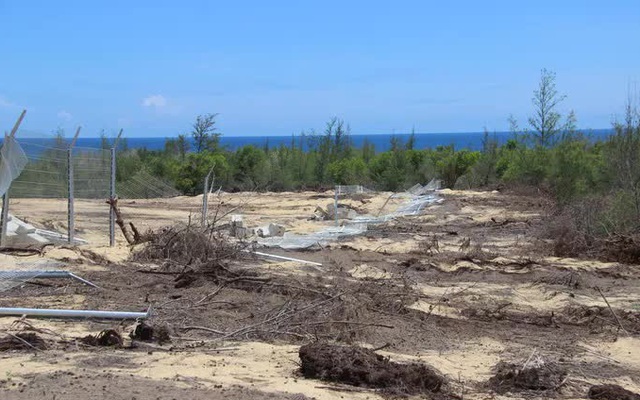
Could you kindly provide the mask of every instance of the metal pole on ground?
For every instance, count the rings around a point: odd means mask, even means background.
[[[115,184],[116,180],[116,152],[119,141],[123,131],[121,128],[118,134],[110,151],[110,160],[111,164],[110,173],[110,200],[114,201],[116,197],[116,188]],[[113,208],[110,204],[109,225],[109,242],[111,247],[115,246],[115,213]]]
[[[74,176],[73,157],[72,153],[79,134],[82,127],[78,127],[76,132],[67,150],[68,184],[68,244],[74,244],[75,223],[74,204]]]
[[[0,215],[0,247],[6,246],[6,239],[8,219],[9,205],[9,189],[3,194],[2,211]],[[23,110],[13,127],[8,137],[14,138],[18,129],[23,120],[27,110]]]

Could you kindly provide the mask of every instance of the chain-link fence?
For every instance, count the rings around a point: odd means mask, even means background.
[[[81,244],[88,242],[99,245],[108,243],[109,207],[105,202],[109,197],[111,168],[110,151],[102,149],[74,147],[71,141],[62,138],[38,137],[18,131],[16,139],[26,154],[28,163],[18,178],[12,182],[9,192],[9,210],[15,220],[22,228],[23,235],[12,235],[14,244],[28,245],[42,236],[48,241]],[[31,233],[31,237],[25,236],[26,232]]]
[[[117,154],[114,148],[98,148],[74,145],[76,141],[63,138],[18,131],[15,140],[26,156],[27,162],[21,174],[12,182],[8,191],[10,218],[12,231],[5,235],[3,245],[36,245],[46,242],[68,242],[78,244],[90,243],[97,246],[113,244],[122,238],[111,216],[110,206],[107,201],[113,196],[127,200],[129,205],[134,204],[136,199],[149,199],[173,197],[180,194],[171,185],[153,176],[143,168],[130,175],[117,171],[117,157],[124,156],[128,153]],[[125,206],[124,216],[133,219],[137,219],[135,208]],[[102,146],[114,145],[115,141],[103,140]]]

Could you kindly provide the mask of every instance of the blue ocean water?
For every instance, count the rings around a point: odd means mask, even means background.
[[[456,149],[481,150],[484,132],[471,132],[469,133],[416,133],[414,149],[434,148],[440,146],[454,145]],[[282,145],[289,147],[293,145],[299,147],[301,142],[304,149],[308,149],[310,137],[294,136],[226,136],[222,135],[220,139],[220,145],[231,151],[247,145],[252,145],[263,148],[267,146],[273,148]],[[393,136],[402,143],[406,143],[411,134],[378,134],[376,135],[350,135],[354,147],[359,148],[367,141],[375,146],[376,152],[388,151],[391,147],[391,140]],[[145,148],[149,150],[159,150],[164,149],[166,138],[158,137],[134,137],[125,139],[128,148]],[[598,129],[585,132],[585,135],[595,141],[607,137],[612,133],[612,129]],[[87,147],[100,147],[100,138],[79,138],[76,145]],[[505,143],[508,139],[514,136],[509,132],[496,132],[489,134],[501,144]]]
[[[438,146],[454,145],[455,149],[481,150],[484,132],[470,132],[468,133],[416,133],[414,148],[419,149],[434,148]],[[230,151],[234,151],[243,146],[252,145],[262,148],[268,147],[273,148],[283,145],[289,147],[293,145],[307,149],[313,139],[308,136],[227,136],[223,135],[220,139],[221,146]],[[351,140],[354,147],[359,148],[366,142],[373,144],[377,152],[388,151],[391,147],[391,141],[393,137],[401,143],[406,143],[411,134],[377,134],[375,135],[350,135]],[[132,149],[145,148],[149,150],[160,150],[164,149],[167,138],[161,137],[124,137],[127,148]],[[94,137],[79,137],[75,147],[100,148],[102,139]],[[595,141],[606,138],[612,133],[612,129],[597,129],[584,132],[585,136]],[[21,143],[31,143],[52,146],[54,139],[44,139],[18,138]],[[489,135],[502,144],[514,136],[509,132],[496,132]],[[192,140],[190,148],[194,148]]]

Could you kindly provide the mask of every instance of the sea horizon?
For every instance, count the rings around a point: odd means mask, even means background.
[[[287,135],[243,136],[221,135],[219,144],[223,148],[230,151],[235,151],[244,146],[251,145],[261,148],[273,148],[283,146],[289,147],[293,146],[301,147],[306,150],[310,148],[310,140],[315,137],[322,137],[322,135],[312,135],[295,134]],[[456,149],[481,150],[485,132],[421,133],[414,133],[414,149],[424,149],[452,145]],[[406,144],[412,133],[392,133],[390,134],[353,134],[349,135],[353,147],[360,148],[366,143],[372,144],[377,152],[391,150],[391,141],[393,137],[402,145]],[[178,137],[128,137],[124,135],[119,144],[120,149],[144,149],[152,151],[164,150],[166,141]],[[45,146],[52,146],[56,139],[52,136],[40,137],[22,137],[19,133],[16,137],[19,142],[38,144]],[[103,139],[99,137],[85,137],[79,136],[74,146],[86,148],[101,148]],[[593,141],[605,138],[612,133],[613,129],[602,129],[580,130],[586,137]],[[503,144],[508,140],[515,137],[512,132],[488,132],[489,137],[496,140],[499,144]],[[192,137],[188,137],[190,149],[194,149],[194,142]],[[115,138],[108,136],[107,141],[111,146]],[[64,141],[70,143],[71,138],[65,136]]]

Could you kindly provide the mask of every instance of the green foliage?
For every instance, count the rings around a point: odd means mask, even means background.
[[[555,81],[555,73],[542,68],[538,89],[534,91],[532,102],[534,106],[534,116],[529,118],[529,125],[533,128],[537,146],[547,147],[555,143],[557,135],[560,129],[560,122],[561,116],[557,111],[557,105],[567,97],[557,93]]]
[[[441,146],[437,147],[435,152],[432,153],[432,157],[438,178],[442,179],[445,187],[449,188],[453,188],[460,177],[467,173],[480,157],[480,153],[466,150],[455,151],[453,145],[448,146]]]
[[[257,188],[262,188],[267,184],[269,179],[268,166],[268,157],[264,150],[249,145],[241,148],[233,155],[232,159],[233,179],[238,189],[243,190],[253,190]]]
[[[203,190],[205,177],[212,169],[213,173],[213,179],[209,185],[215,186],[227,182],[230,167],[228,162],[224,155],[215,153],[208,151],[203,151],[198,153],[192,153],[188,154],[184,163],[181,163],[175,173],[174,181],[178,190],[190,195],[200,194]]]
[[[362,185],[366,185],[368,180],[368,169],[365,161],[361,158],[355,157],[357,158],[344,159],[339,161],[335,161],[328,165],[328,172],[333,182],[340,185],[354,185],[358,184]]]
[[[218,114],[210,114],[198,115],[192,126],[192,130],[191,134],[194,140],[196,148],[195,149],[198,153],[205,151],[215,152],[218,150],[220,133],[216,132],[215,119]]]
[[[583,197],[592,192],[597,188],[599,172],[604,166],[602,162],[603,158],[596,148],[592,146],[585,140],[564,140],[550,152],[549,161],[549,166],[547,172],[547,181],[556,198],[560,204],[567,204],[579,197]]]

